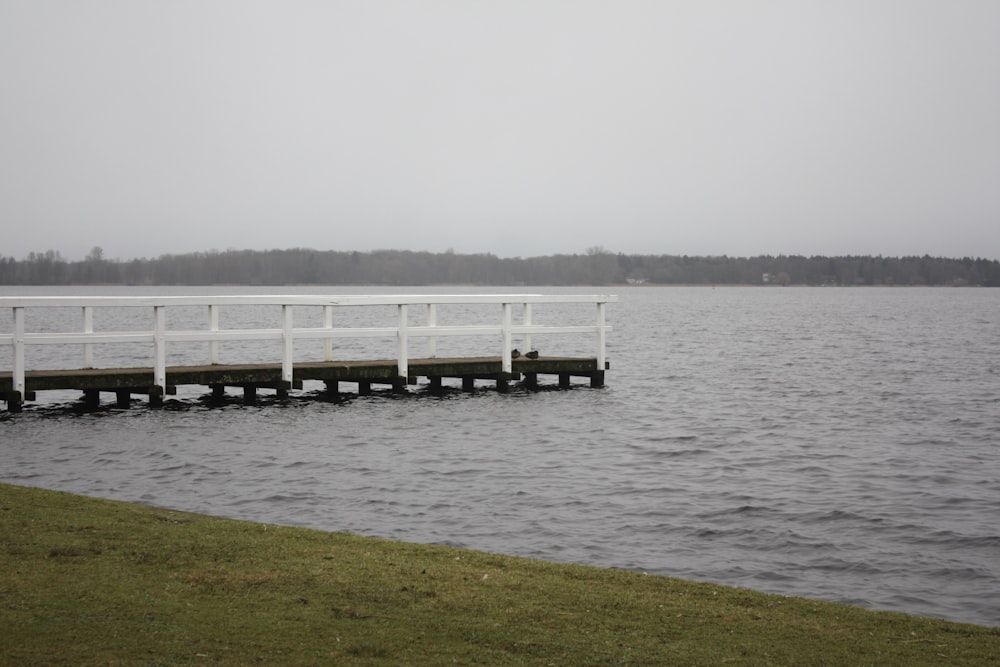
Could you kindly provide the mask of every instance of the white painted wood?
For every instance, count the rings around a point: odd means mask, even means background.
[[[602,371],[605,369],[606,339],[606,302],[597,302],[597,323],[596,327],[597,339],[597,347],[596,354],[598,369]]]
[[[501,369],[503,373],[512,373],[512,334],[511,330],[512,326],[512,310],[511,303],[507,302],[502,304],[502,348],[501,355],[502,365]]]
[[[152,330],[143,332],[73,332],[25,333],[25,342],[32,345],[39,344],[45,345],[64,344],[109,343],[147,343],[154,342],[156,336]]]
[[[24,308],[15,307],[13,311],[14,320],[13,343],[13,348],[12,389],[23,398],[25,394],[25,318]]]
[[[323,306],[324,318],[324,328],[330,331],[333,327],[333,307],[329,305]],[[324,361],[333,361],[333,339],[330,337],[325,337],[324,342]]]
[[[398,341],[397,354],[397,373],[399,377],[404,378],[408,377],[408,306],[405,304],[398,304],[398,311],[397,340]]]
[[[293,378],[294,341],[293,318],[293,307],[290,305],[282,305],[283,328],[282,332],[283,348],[282,371],[282,381],[287,382],[290,388]]]
[[[0,297],[0,307],[81,307],[87,305],[98,307],[109,306],[141,307],[168,306],[241,305],[279,305],[347,306],[394,305],[405,304],[410,305],[434,303],[439,304],[565,303],[584,303],[615,302],[619,299],[616,295],[584,295],[572,294],[552,295],[530,294],[459,294],[455,295],[226,295],[204,296],[107,296],[103,297],[71,296]]]
[[[82,309],[83,334],[93,334],[93,306],[84,306]],[[93,355],[93,344],[89,342],[84,344],[84,368],[94,368]]]
[[[532,303],[523,303],[523,323],[525,327],[530,327],[532,323]],[[524,332],[523,339],[524,352],[532,351],[532,338],[531,333],[529,330],[528,332]]]
[[[209,304],[209,330],[212,332],[219,332],[219,306],[216,304]],[[220,363],[218,340],[209,340],[209,363],[214,365]]]
[[[166,344],[165,333],[166,329],[165,320],[165,305],[154,306],[154,318],[155,322],[154,337],[154,379],[153,384],[159,387],[161,391],[161,395],[165,395],[167,386],[166,379]]]
[[[437,326],[437,303],[429,303],[427,306],[427,330],[433,332]],[[436,347],[437,337],[431,333],[428,335],[427,346],[427,357],[432,358],[436,357]]]

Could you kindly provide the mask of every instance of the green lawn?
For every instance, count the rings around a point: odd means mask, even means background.
[[[437,546],[426,546],[303,529],[242,522],[9,485],[0,485],[0,664],[5,665],[474,665],[1000,665],[1000,630],[668,578],[609,569],[552,563]]]

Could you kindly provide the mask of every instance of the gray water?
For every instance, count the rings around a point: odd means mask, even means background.
[[[1000,624],[1000,290],[911,288],[714,288],[619,287],[620,303],[610,305],[607,387],[497,393],[485,382],[472,396],[456,390],[433,396],[418,386],[404,396],[382,394],[330,403],[309,385],[286,402],[210,405],[199,388],[180,393],[162,409],[81,411],[74,395],[42,395],[21,414],[0,417],[0,480],[217,515],[628,569],[989,625]],[[522,290],[595,293],[594,288]],[[535,340],[543,355],[558,340]]]

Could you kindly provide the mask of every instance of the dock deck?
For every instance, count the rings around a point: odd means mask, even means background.
[[[538,386],[538,375],[556,376],[560,387],[569,387],[573,377],[586,378],[591,387],[603,387],[605,368],[600,369],[596,358],[558,357],[512,360],[513,371],[502,372],[502,359],[498,357],[437,358],[409,359],[409,376],[404,379],[398,376],[397,359],[376,360],[301,362],[294,365],[292,382],[282,380],[282,363],[242,364],[220,364],[196,366],[171,366],[166,368],[167,384],[163,390],[149,381],[153,376],[153,367],[26,371],[25,376],[25,400],[36,400],[36,392],[54,390],[78,390],[89,404],[98,405],[100,393],[114,393],[119,407],[128,407],[132,394],[147,395],[152,406],[161,405],[164,395],[175,394],[178,386],[198,385],[207,387],[217,396],[221,396],[227,387],[242,389],[245,402],[254,403],[258,389],[273,389],[281,397],[287,397],[289,390],[302,389],[303,381],[323,381],[329,393],[340,393],[340,382],[357,383],[359,396],[370,394],[374,385],[388,385],[398,392],[406,385],[418,385],[420,378],[425,378],[430,388],[441,388],[443,379],[461,379],[463,391],[472,391],[476,380],[495,381],[497,391],[506,392],[512,382],[521,382],[530,387]],[[0,396],[9,396],[13,386],[11,372],[0,372]]]

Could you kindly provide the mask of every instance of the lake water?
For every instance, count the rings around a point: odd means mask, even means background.
[[[75,394],[44,394],[22,414],[0,416],[0,481],[246,519],[643,571],[989,625],[1000,625],[1000,290],[912,288],[737,288],[617,287],[620,301],[609,306],[607,387],[497,393],[485,382],[475,394],[411,392],[323,401],[309,386],[286,402],[207,404],[200,389],[184,390],[163,409],[81,411],[74,406]],[[102,288],[102,293],[178,293],[168,289]],[[598,288],[516,288],[528,292],[598,292]],[[307,287],[293,291],[340,293],[373,290]],[[241,293],[288,293],[290,288],[237,288]],[[4,294],[55,293],[37,288],[7,288]],[[446,293],[460,290],[416,288],[394,292]],[[545,355],[545,338],[534,341]]]

